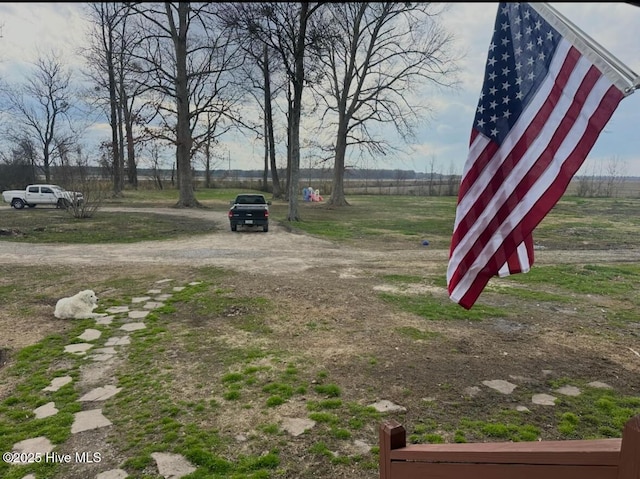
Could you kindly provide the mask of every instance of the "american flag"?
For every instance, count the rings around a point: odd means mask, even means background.
[[[483,85],[472,128],[468,155],[461,181],[447,273],[448,292],[451,299],[467,309],[471,308],[492,277],[528,272],[534,260],[532,231],[563,195],[571,179],[580,167],[621,100],[633,90],[631,83],[612,68],[602,66],[606,62],[588,46],[588,42],[541,4],[515,3],[499,3],[493,36],[489,49]]]

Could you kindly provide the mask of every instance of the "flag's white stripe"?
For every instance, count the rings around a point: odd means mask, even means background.
[[[513,192],[516,187],[545,149],[572,102],[574,96],[590,66],[587,62],[578,61],[567,83],[567,95],[562,95],[552,114],[515,168],[509,174],[484,208],[483,212],[456,246],[451,256],[446,280],[451,279],[459,263],[469,251],[478,235],[484,230],[496,212]],[[491,181],[502,164],[529,126],[548,97],[570,46],[566,43],[562,48],[560,58],[551,65],[553,73],[547,77],[536,96],[531,102],[499,149],[458,205],[454,230],[455,232],[461,221],[483,192],[487,184]]]
[[[589,94],[576,122],[571,129],[558,149],[555,156],[556,160],[552,162],[517,206],[511,212],[498,229],[452,292],[450,297],[457,302],[461,300],[465,293],[471,286],[478,272],[493,255],[502,242],[502,238],[506,237],[530,210],[540,197],[543,192],[554,182],[568,157],[582,137],[589,123],[590,119],[597,110],[602,99],[613,84],[604,76],[598,80]]]
[[[521,242],[518,246],[516,250],[520,271],[521,273],[525,273],[529,272],[531,264],[530,265],[527,249],[525,242]],[[511,275],[508,261],[507,260],[498,271],[498,277],[505,277]]]
[[[498,273],[499,277],[505,277],[510,275],[509,266],[508,268],[508,263],[506,263],[499,269]]]

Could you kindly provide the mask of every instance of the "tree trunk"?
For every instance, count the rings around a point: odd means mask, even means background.
[[[336,139],[336,143],[332,192],[328,204],[332,206],[348,206],[349,204],[346,200],[344,190],[345,156],[346,156],[347,138],[347,128],[345,115],[341,114],[340,117],[338,131]]]
[[[273,198],[282,198],[282,189],[280,183],[276,162],[275,145],[273,122],[271,94],[271,90],[270,73],[268,61],[268,48],[265,44],[264,49],[264,63],[263,70],[265,90],[264,108],[265,110],[265,123],[266,129],[265,133],[266,143],[270,160],[271,175],[272,181],[272,194]]]
[[[179,26],[173,37],[176,54],[176,78],[175,82],[177,119],[176,134],[176,157],[179,197],[176,207],[198,207],[202,205],[195,198],[192,179],[191,156],[192,138],[190,128],[190,120],[189,115],[190,111],[187,78],[187,40],[186,36],[188,19],[189,3],[181,2],[178,7]],[[169,16],[171,7],[167,4],[166,8]]]
[[[133,120],[131,112],[128,108],[127,104],[125,104],[125,125],[127,152],[127,163],[128,183],[137,190],[138,184],[137,167],[135,154],[135,150],[133,128]]]
[[[207,138],[205,146],[205,188],[211,188],[211,139]]]
[[[129,99],[124,86],[121,81],[121,107],[123,118],[123,122],[125,130],[126,158],[126,169],[127,183],[136,189],[138,185],[137,170],[135,154],[133,126],[133,120],[131,111],[129,105]],[[124,151],[123,153],[123,165],[124,163]]]
[[[295,70],[293,82],[293,102],[290,120],[291,129],[290,133],[291,147],[290,183],[288,188],[289,204],[288,215],[287,217],[289,221],[300,221],[298,210],[298,196],[300,169],[300,124],[302,105],[302,95],[304,84],[304,55],[306,35],[307,18],[309,6],[307,2],[301,3],[299,29],[295,47]]]
[[[49,125],[45,133],[46,137],[44,142],[43,153],[43,168],[45,176],[46,183],[51,183],[51,159],[50,154],[51,144],[53,136],[52,132],[54,131],[53,125]]]
[[[106,52],[106,57],[108,76],[108,81],[110,105],[111,146],[113,177],[113,184],[112,193],[114,197],[118,197],[122,196],[122,179],[121,175],[122,171],[120,157],[120,147],[118,137],[118,100],[116,90],[116,81],[113,56],[113,46],[112,31],[110,28],[107,33],[109,37]]]
[[[122,196],[122,191],[124,190],[125,174],[125,157],[124,153],[125,149],[125,137],[123,132],[124,124],[124,111],[121,103],[122,93],[122,85],[119,84],[119,100],[117,106],[118,143],[118,165],[119,171],[118,175],[120,196]]]

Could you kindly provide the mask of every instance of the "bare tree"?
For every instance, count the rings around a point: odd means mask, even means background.
[[[52,167],[60,157],[61,148],[70,148],[81,135],[79,125],[71,115],[77,104],[78,93],[71,83],[71,74],[58,53],[51,51],[49,53],[41,54],[35,62],[33,74],[26,79],[25,83],[8,88],[6,96],[6,103],[14,121],[8,124],[7,138],[20,142],[28,138],[36,145],[41,161],[36,166],[43,171],[46,182],[51,182]]]
[[[582,197],[615,197],[623,185],[626,177],[626,164],[618,157],[612,157],[606,163],[602,162],[590,162],[584,173],[576,177],[576,195]]]
[[[195,198],[191,161],[192,155],[206,143],[208,138],[221,135],[230,128],[230,124],[240,121],[234,109],[242,94],[229,77],[229,73],[241,65],[243,58],[239,47],[233,44],[215,22],[217,5],[212,3],[167,2],[163,4],[141,3],[130,4],[141,21],[139,26],[145,33],[136,55],[140,71],[150,75],[148,86],[155,96],[154,101],[159,127],[151,130],[155,136],[175,144],[179,198],[176,207],[197,207],[202,205]],[[216,120],[209,122],[204,120],[211,114]]]
[[[605,195],[607,197],[616,197],[624,184],[626,176],[626,163],[618,157],[611,157],[605,165],[606,176]]]
[[[261,108],[263,115],[264,164],[263,177],[263,187],[266,192],[269,169],[271,171],[272,189],[272,198],[282,198],[283,194],[277,167],[273,112],[273,104],[278,93],[285,85],[274,85],[274,76],[281,68],[281,64],[270,46],[272,43],[266,36],[269,30],[265,27],[256,28],[265,22],[264,17],[270,10],[268,6],[249,3],[229,3],[219,10],[221,21],[232,30],[247,53],[247,58],[253,61],[243,67],[244,82],[251,86],[250,92],[255,99],[257,105]],[[261,92],[261,97],[252,91]],[[256,66],[260,73],[255,72]]]
[[[217,143],[213,135],[205,136],[205,140],[194,157],[198,158],[201,153],[202,159],[201,161],[205,171],[205,188],[211,188],[212,184],[212,172],[216,165],[220,164],[222,160],[219,155],[216,157],[214,150],[215,144]],[[214,126],[212,124],[214,120],[211,115],[207,115],[207,128],[210,130],[214,130]]]
[[[403,139],[412,136],[414,123],[428,110],[413,93],[416,88],[428,83],[442,87],[453,87],[456,83],[456,60],[450,51],[454,38],[437,22],[445,7],[440,4],[401,2],[345,2],[332,4],[323,12],[330,17],[323,50],[318,58],[324,65],[328,79],[321,94],[325,109],[324,120],[332,122],[336,129],[334,152],[334,176],[330,204],[337,206],[348,205],[344,193],[344,179],[346,151],[349,146],[356,145],[374,154],[384,153],[390,146],[384,138],[375,138],[370,129],[372,124],[391,124]]]
[[[300,173],[300,129],[302,110],[302,98],[304,87],[312,79],[308,69],[312,67],[307,54],[307,48],[317,43],[323,29],[313,21],[315,13],[323,3],[295,2],[264,2],[252,5],[242,10],[243,14],[237,18],[245,30],[252,33],[256,39],[264,43],[280,58],[288,81],[287,100],[287,197],[289,204],[287,216],[289,221],[299,221],[298,204]]]
[[[117,35],[119,24],[124,22],[126,15],[126,11],[120,3],[97,2],[88,4],[94,28],[89,37],[93,47],[88,50],[87,58],[90,70],[97,70],[97,76],[100,85],[105,87],[108,93],[108,114],[111,131],[111,146],[113,181],[113,195],[117,197],[122,195],[124,184],[124,169],[121,144],[122,144],[121,125],[119,112],[120,106],[118,95],[118,86],[116,69],[117,59],[119,55]]]

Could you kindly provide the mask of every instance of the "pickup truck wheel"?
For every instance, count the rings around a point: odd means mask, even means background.
[[[231,231],[235,231],[233,232],[237,231],[237,225],[235,224],[231,224]]]
[[[67,200],[63,198],[59,198],[57,204],[57,208],[68,209],[71,205],[71,203]]]
[[[11,204],[15,209],[23,209],[25,205],[25,203],[22,199],[18,198],[17,198],[13,200]]]
[[[269,225],[264,225],[263,228],[263,232],[268,232],[269,227],[267,226]]]

